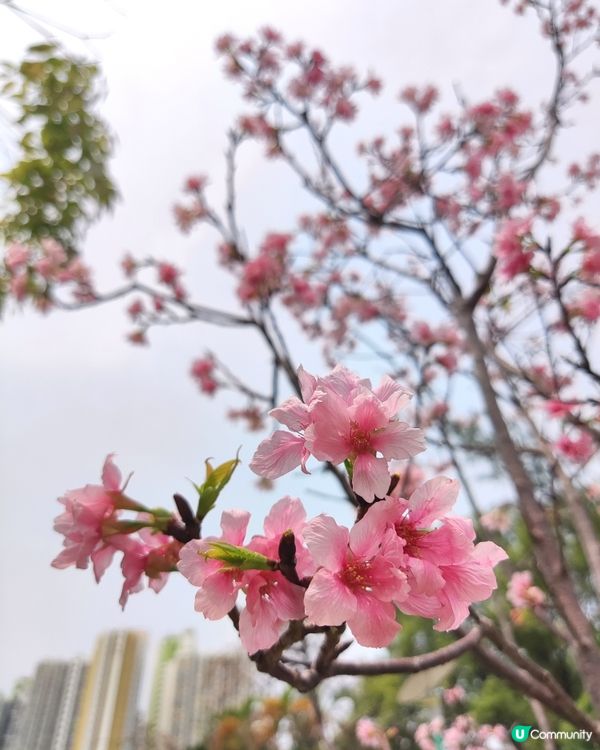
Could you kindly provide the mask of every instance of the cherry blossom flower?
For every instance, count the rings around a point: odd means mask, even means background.
[[[362,747],[373,748],[377,750],[390,750],[390,745],[387,737],[381,728],[369,717],[362,717],[357,721],[356,728],[356,737]]]
[[[395,618],[395,603],[406,598],[408,591],[406,576],[399,568],[402,555],[402,545],[393,534],[380,535],[368,513],[349,530],[339,525],[329,516],[322,514],[309,523],[304,533],[304,538],[316,564],[320,567],[314,575],[305,595],[305,608],[308,619],[318,625],[340,625],[346,621],[358,643],[365,646],[380,647],[388,645],[398,632],[400,627]]]
[[[206,558],[205,553],[209,550],[211,541],[223,541],[236,546],[242,546],[251,514],[242,510],[230,510],[222,513],[220,522],[222,533],[220,537],[207,537],[201,540],[191,540],[182,549],[177,567],[190,583],[198,588],[195,599],[195,609],[203,614],[207,619],[218,620],[225,616],[235,605],[239,591],[243,585],[243,572],[229,567],[220,560]]]
[[[402,542],[404,557],[402,567],[406,572],[410,588],[410,595],[398,604],[405,613],[438,619],[435,630],[448,630],[457,628],[468,615],[468,608],[473,602],[486,600],[497,586],[493,568],[495,564],[506,557],[506,553],[492,542],[473,543],[475,536],[471,520],[448,516],[456,500],[459,488],[458,483],[445,477],[438,477],[425,483],[414,491],[408,500],[391,497],[374,505],[369,514],[378,535],[391,528]],[[441,522],[437,528],[430,528],[435,522]]]
[[[595,446],[594,441],[590,433],[586,431],[581,431],[567,435],[563,435],[555,442],[555,448],[564,456],[575,463],[585,464],[591,458],[595,451]]]
[[[396,419],[396,414],[409,400],[411,394],[388,377],[374,391],[369,380],[362,380],[341,366],[337,366],[329,376],[316,378],[300,368],[299,376],[303,399],[291,398],[269,413],[293,432],[276,431],[272,436],[261,443],[252,460],[251,467],[256,474],[276,479],[299,465],[305,470],[306,459],[312,454],[320,461],[330,461],[335,464],[348,460],[352,462],[352,485],[355,491],[368,502],[387,493],[391,481],[387,460],[408,458],[425,449],[422,431]]]
[[[533,584],[533,577],[530,571],[514,572],[510,580],[507,591],[507,598],[514,607],[521,608],[538,606],[544,603],[545,599],[545,594],[541,589]]]
[[[120,507],[128,505],[122,494],[123,490],[121,473],[113,462],[113,454],[109,454],[105,460],[102,472],[102,485],[86,485],[85,487],[69,491],[58,500],[65,506],[65,511],[55,519],[54,529],[65,537],[63,544],[65,548],[52,562],[52,566],[61,569],[73,565],[84,570],[92,559],[95,577],[98,582],[111,561],[116,548],[107,541],[107,530],[110,530],[110,522],[116,518]]]
[[[207,555],[213,542],[223,542],[242,547],[250,515],[243,511],[223,512],[221,519],[222,536],[190,541],[181,550],[178,570],[197,588],[195,609],[211,620],[221,619],[234,607],[240,591],[246,594],[246,605],[240,613],[239,627],[242,644],[250,654],[273,645],[285,628],[287,621],[304,618],[304,588],[291,583],[278,570],[242,570]],[[278,559],[278,545],[283,533],[292,529],[297,539],[298,572],[302,575],[312,572],[314,568],[307,550],[303,548],[301,535],[305,522],[305,511],[299,500],[287,497],[281,500],[273,507],[264,522],[264,535],[252,537],[246,548],[274,559]]]
[[[124,578],[123,586],[119,602],[124,610],[130,594],[140,592],[144,587],[142,576],[147,575],[149,588],[159,593],[166,584],[168,579],[169,573],[176,569],[181,543],[162,533],[146,528],[140,530],[137,537],[118,535],[111,539],[111,545],[123,552],[121,567]]]

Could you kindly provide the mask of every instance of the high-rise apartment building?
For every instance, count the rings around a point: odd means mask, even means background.
[[[0,745],[5,750],[70,750],[73,728],[86,666],[80,659],[69,662],[44,661],[37,666],[34,676],[18,689],[11,703],[9,715],[5,717],[4,738]]]
[[[196,745],[205,739],[214,716],[226,710],[240,707],[250,696],[253,686],[253,666],[247,656],[240,651],[226,654],[200,655],[196,650],[193,632],[187,631],[180,636],[172,636],[163,640],[160,647],[154,675],[148,719],[148,746],[160,750],[185,750]]]
[[[133,750],[135,742],[137,705],[145,648],[145,634],[137,632],[116,631],[101,635],[98,639],[93,658],[87,673],[75,728],[71,750]]]

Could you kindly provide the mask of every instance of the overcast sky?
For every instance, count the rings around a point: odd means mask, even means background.
[[[199,326],[154,332],[151,348],[133,348],[125,342],[126,321],[122,303],[77,314],[55,313],[44,317],[11,308],[0,325],[0,497],[2,505],[2,544],[0,548],[0,691],[8,691],[17,677],[28,674],[39,659],[90,655],[96,634],[111,627],[143,628],[156,637],[195,626],[202,648],[219,649],[236,641],[228,623],[209,623],[193,612],[193,590],[175,575],[159,596],[149,591],[133,596],[123,614],[117,603],[122,579],[116,565],[96,587],[90,571],[57,571],[48,566],[61,544],[51,527],[59,508],[55,500],[64,490],[97,481],[104,456],[113,450],[123,471],[135,470],[129,492],[149,505],[168,504],[173,491],[187,492],[186,477],[200,479],[204,457],[227,460],[242,443],[245,462],[224,498],[225,505],[253,510],[259,520],[272,500],[288,491],[302,494],[311,513],[337,507],[308,493],[308,480],[292,477],[279,481],[275,495],[260,493],[247,466],[255,439],[222,419],[228,396],[211,401],[201,396],[187,375],[190,359],[210,347],[224,353],[224,358],[260,382],[266,360],[253,336]],[[338,0],[285,3],[274,0],[223,0],[219,3],[166,2],[30,1],[26,7],[37,9],[68,27],[107,35],[87,45],[68,43],[101,59],[108,92],[101,109],[118,139],[112,171],[123,198],[114,212],[91,229],[85,244],[85,256],[96,270],[99,288],[109,288],[119,280],[115,268],[125,249],[140,256],[149,253],[186,265],[194,278],[189,282],[207,302],[234,305],[226,276],[213,270],[214,237],[204,229],[185,239],[175,229],[170,208],[187,173],[210,173],[219,196],[225,128],[242,106],[236,88],[224,79],[213,51],[213,39],[226,30],[245,35],[268,23],[322,48],[331,58],[380,73],[386,85],[382,98],[358,125],[358,133],[392,132],[402,112],[395,95],[405,84],[435,82],[450,99],[455,82],[472,99],[509,84],[535,103],[548,93],[553,69],[545,46],[532,33],[533,19],[519,19],[494,0]],[[287,229],[302,206],[295,183],[274,165],[266,169],[257,152],[243,159],[238,180],[245,228],[251,242],[267,229]],[[31,29],[0,6],[0,58],[17,59],[27,43],[39,40]],[[593,149],[598,107],[585,109],[585,126],[561,140],[562,153],[573,159]],[[319,353],[302,343],[299,358],[309,367],[320,367]],[[3,134],[0,169],[11,159]]]

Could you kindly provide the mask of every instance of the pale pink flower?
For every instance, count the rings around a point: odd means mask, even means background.
[[[467,616],[470,604],[487,599],[497,586],[493,568],[495,564],[506,557],[506,553],[493,543],[487,541],[474,546],[475,535],[471,520],[448,516],[456,500],[459,487],[457,482],[444,477],[438,477],[425,483],[414,491],[408,500],[401,498],[390,498],[375,504],[368,514],[380,534],[391,528],[403,544],[404,557],[401,568],[406,571],[410,588],[410,595],[397,606],[406,613],[438,619],[435,630],[447,630],[457,628]],[[430,528],[435,522],[442,522],[437,528]]]
[[[55,519],[54,529],[65,536],[63,544],[65,548],[52,562],[53,567],[64,568],[74,565],[78,568],[87,568],[90,558],[93,564],[95,577],[98,582],[113,558],[115,549],[105,538],[105,525],[117,516],[119,503],[122,499],[122,482],[121,473],[112,460],[113,454],[108,454],[104,464],[102,474],[102,485],[87,485],[82,488],[69,491],[58,500],[65,506],[65,511]]]
[[[9,288],[11,293],[18,302],[24,300],[28,292],[29,280],[27,272],[24,270],[20,270],[14,274],[10,280]]]
[[[465,699],[466,693],[465,689],[460,685],[456,685],[452,687],[445,689],[442,694],[442,698],[447,705],[454,705]]]
[[[505,533],[511,528],[512,524],[511,516],[507,508],[500,507],[496,507],[485,513],[480,518],[480,522],[483,527],[489,531],[495,532]]]
[[[510,580],[507,591],[507,598],[514,607],[521,608],[542,605],[545,600],[545,594],[541,589],[533,584],[533,577],[530,571],[514,572]]]
[[[311,520],[304,533],[304,538],[315,562],[319,566],[305,594],[306,618],[318,625],[340,625],[346,621],[358,643],[365,646],[382,647],[390,643],[400,629],[395,617],[395,604],[406,597],[408,588],[405,574],[398,569],[402,558],[402,546],[393,534],[380,535],[367,514],[349,530],[338,525],[332,517],[323,514]]]
[[[600,318],[600,293],[595,289],[586,289],[581,294],[574,305],[574,311],[587,321],[594,322]]]
[[[299,465],[306,471],[306,462],[310,454],[321,460],[337,464],[347,459],[352,462],[352,486],[358,494],[370,503],[375,496],[384,497],[390,486],[389,459],[406,459],[425,449],[422,431],[396,419],[396,414],[409,400],[411,394],[388,377],[384,378],[380,386],[372,390],[370,380],[362,380],[345,368],[338,366],[325,378],[316,378],[300,368],[299,375],[302,399],[291,398],[269,413],[293,432],[277,431],[259,445],[250,465],[255,473],[272,479],[281,476]]]
[[[28,264],[30,256],[30,250],[25,246],[18,243],[12,243],[7,249],[4,256],[4,261],[7,268],[13,273],[18,269]]]
[[[290,582],[279,571],[252,571],[246,574],[247,584],[244,589],[246,596],[246,606],[240,616],[240,636],[243,644],[249,654],[272,646],[283,632],[289,620],[304,619],[304,589]],[[296,498],[284,497],[272,507],[263,524],[264,535],[256,535],[250,541],[249,548],[262,554],[271,559],[279,559],[279,545],[282,535],[288,530],[294,532],[296,543],[296,569],[300,578],[311,575],[315,568],[311,555],[303,542],[302,534],[306,525],[306,513],[301,501]]]
[[[204,556],[215,540],[242,547],[250,514],[243,511],[223,512],[221,519],[222,536],[218,539],[212,537],[190,541],[180,552],[179,571],[198,589],[194,607],[208,619],[214,620],[223,618],[235,604],[240,590],[246,594],[246,605],[240,613],[239,628],[242,644],[250,654],[273,645],[281,635],[290,620],[304,618],[304,588],[290,583],[279,571],[261,570],[244,571],[230,567],[226,563]],[[301,533],[305,523],[305,510],[298,499],[282,498],[271,510],[264,522],[264,535],[253,537],[246,547],[274,559],[278,559],[278,545],[283,533],[292,529],[297,540],[297,570],[301,577],[315,570],[307,550],[303,547]]]
[[[157,593],[161,591],[168,579],[170,572],[176,570],[181,543],[164,534],[155,532],[148,528],[140,529],[138,537],[116,535],[111,541],[111,545],[123,552],[121,567],[124,579],[121,595],[119,601],[120,605],[124,609],[130,594],[140,592],[144,587],[142,578],[145,574],[148,579],[148,586]]]
[[[212,541],[223,541],[236,546],[243,544],[250,515],[246,510],[230,510],[222,513],[220,525],[222,530],[221,537],[207,537],[203,539],[190,541],[182,548],[177,568],[198,589],[195,599],[195,609],[203,614],[207,619],[218,620],[225,616],[234,606],[243,583],[243,572],[229,567],[221,561],[204,557]]]
[[[363,747],[370,748],[377,750],[390,750],[389,740],[381,728],[369,717],[362,717],[357,721],[356,728],[356,738]]]

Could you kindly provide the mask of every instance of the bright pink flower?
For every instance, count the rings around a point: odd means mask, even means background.
[[[555,444],[555,448],[565,457],[576,463],[585,463],[591,458],[595,451],[595,445],[592,437],[590,433],[586,431],[580,431],[574,438],[570,435],[562,435]]]
[[[538,606],[544,603],[545,599],[545,594],[541,589],[533,584],[533,577],[530,571],[514,572],[510,580],[507,591],[507,598],[514,607],[523,608],[533,606]]]
[[[502,223],[501,227],[494,240],[494,252],[499,260],[502,273],[504,277],[510,279],[519,274],[528,271],[533,257],[533,251],[528,243],[529,236],[531,232],[532,218],[523,219],[510,219]]]
[[[408,589],[405,574],[400,571],[399,564],[402,558],[402,546],[393,534],[379,534],[368,513],[349,530],[336,523],[330,516],[320,515],[309,523],[304,533],[304,538],[316,564],[320,566],[307,589],[304,602],[308,619],[318,625],[340,625],[346,621],[358,643],[365,646],[382,647],[390,643],[400,629],[395,617],[395,604],[406,597]]]
[[[369,380],[362,380],[341,366],[337,367],[325,378],[316,378],[300,368],[299,376],[303,400],[294,397],[289,399],[270,414],[296,434],[278,431],[259,445],[250,466],[256,474],[276,479],[301,464],[304,470],[307,458],[311,453],[319,460],[337,464],[348,459],[353,463],[352,485],[356,492],[371,503],[375,496],[384,497],[389,488],[390,478],[387,461],[391,459],[406,459],[425,449],[422,430],[412,428],[394,417],[410,398],[410,393],[387,377],[374,391]]]
[[[69,491],[58,500],[65,506],[65,511],[55,519],[54,529],[65,536],[63,544],[65,548],[52,562],[52,566],[61,569],[74,565],[78,568],[87,568],[91,558],[96,579],[98,582],[112,559],[115,549],[105,538],[105,530],[110,521],[117,516],[119,505],[123,505],[121,473],[112,460],[113,454],[109,454],[105,461],[102,473],[102,485],[87,485],[82,488]]]
[[[178,268],[172,264],[165,262],[160,262],[157,267],[159,282],[169,286],[173,286],[179,281],[180,272]]]
[[[572,413],[573,409],[578,405],[575,403],[569,403],[556,399],[552,399],[545,402],[544,406],[545,412],[551,416],[561,418]]]

